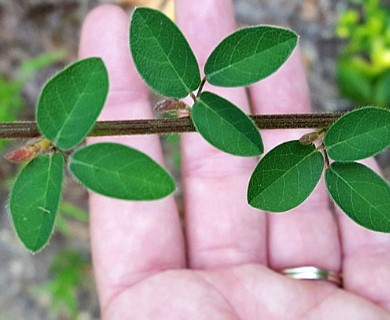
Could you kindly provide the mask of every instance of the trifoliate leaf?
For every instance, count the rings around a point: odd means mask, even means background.
[[[163,198],[173,192],[175,188],[175,184],[173,179],[163,168],[147,155],[139,151],[124,145],[115,143],[98,143],[81,148],[72,154],[70,161],[70,169],[74,176],[86,187],[97,193],[111,197],[128,200],[151,200]]]
[[[287,59],[291,54],[296,46],[298,39],[297,34],[292,31],[287,29],[268,26],[257,26],[242,29],[230,35],[221,42],[212,52],[205,65],[205,72],[208,82],[214,85],[225,87],[230,87],[245,86],[256,82],[267,77],[276,71]]]
[[[104,105],[108,92],[109,83],[107,71],[103,62],[100,58],[88,58],[79,61],[69,66],[49,80],[43,89],[38,102],[37,115],[37,125],[42,134],[59,148],[63,150],[67,150],[72,148],[79,144],[87,135],[93,127]]]
[[[148,8],[137,8],[134,12],[131,20],[130,31],[130,47],[134,62],[138,71],[147,84],[153,89],[159,93],[168,97],[179,98],[185,97],[200,85],[200,77],[199,68],[195,57],[188,43],[181,32],[171,20],[159,11]]]
[[[64,168],[64,160],[62,155],[58,153],[42,155],[34,159],[25,166],[18,176],[13,187],[10,198],[10,208],[12,219],[17,235],[25,246],[34,253],[40,250],[47,244],[52,233],[61,194]]]
[[[255,156],[260,155],[263,151],[263,146],[260,134],[257,128],[250,118],[240,109],[225,99],[209,92],[203,92],[192,108],[192,118],[194,125],[199,133],[204,137],[204,139],[217,148],[230,154],[242,156]]]
[[[386,232],[390,232],[390,185],[368,167],[358,163],[343,163],[335,162],[326,170],[325,177],[327,188],[331,196],[338,206],[353,220],[360,225],[366,228],[377,231]]]
[[[324,141],[328,155],[333,159],[337,161],[346,162],[363,159],[375,155],[390,145],[390,111],[382,108],[366,107],[349,112],[336,121],[327,131]]]
[[[297,141],[290,141],[277,146],[264,156],[255,169],[252,175],[249,183],[247,196],[249,204],[254,207],[263,210],[271,212],[281,212],[289,210],[301,204],[312,192],[317,184],[321,176],[324,164],[323,158],[320,152],[316,149],[314,145],[304,145]]]

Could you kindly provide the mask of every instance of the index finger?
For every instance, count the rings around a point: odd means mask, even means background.
[[[111,301],[133,284],[161,270],[173,268],[179,268],[184,266],[184,254],[181,228],[173,196],[157,201],[146,202],[142,201],[137,202],[117,200],[90,193],[90,221],[93,261],[100,301],[102,309],[107,308]],[[138,75],[133,65],[128,46],[128,36],[129,18],[120,8],[110,5],[104,5],[92,11],[85,20],[82,30],[79,57],[101,56],[106,64],[109,74],[110,82],[110,90],[108,100],[101,116],[104,120],[123,119],[150,118],[151,114],[148,98],[148,91],[144,83]],[[132,137],[110,138],[109,140],[119,142],[140,149],[159,162],[163,162],[158,136],[148,136]],[[107,140],[103,138],[89,139],[88,143]]]

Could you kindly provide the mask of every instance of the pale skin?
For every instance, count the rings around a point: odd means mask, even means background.
[[[202,140],[197,133],[182,134],[182,185],[185,202],[184,232],[173,196],[158,201],[146,202],[132,202],[115,200],[94,194],[90,196],[90,220],[93,261],[102,315],[102,319],[249,319],[390,319],[390,236],[365,230],[331,207],[322,181],[305,203],[285,214],[270,215],[251,208],[246,204],[246,186],[257,159],[236,157],[219,152]],[[101,56],[110,72],[110,96],[100,118],[105,120],[151,118],[151,111],[147,87],[134,68],[128,47],[129,16],[116,6],[106,5],[93,10],[85,20],[81,37],[79,57]],[[243,89],[211,88],[217,93],[229,99],[248,113],[310,113],[310,99],[299,50],[296,51],[275,75],[250,87],[251,111]],[[189,41],[202,68],[208,55],[217,43],[236,28],[230,2],[225,0],[176,0],[176,21]],[[325,282],[306,281],[289,279],[277,272],[282,268],[310,265],[344,273],[344,288]],[[163,165],[161,148],[157,136],[135,136],[106,139],[127,144],[144,151]],[[267,150],[281,142],[299,138],[303,132],[298,130],[262,131],[263,140]],[[377,170],[374,160],[367,163]],[[88,141],[95,142],[104,138],[95,138]]]

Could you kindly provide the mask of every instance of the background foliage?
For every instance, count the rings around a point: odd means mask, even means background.
[[[341,92],[346,97],[352,100],[354,104],[364,105],[368,104],[386,107],[390,107],[390,5],[388,1],[372,0],[350,0],[357,5],[346,11],[340,16],[337,27],[337,35],[341,38],[346,40],[346,45],[337,62],[337,77]]]

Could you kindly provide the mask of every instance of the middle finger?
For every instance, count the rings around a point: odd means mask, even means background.
[[[246,263],[265,263],[266,255],[265,246],[266,242],[265,225],[265,216],[249,207],[246,201],[246,186],[255,164],[255,159],[232,156],[221,152],[208,144],[196,133],[182,135],[182,146],[183,180],[186,216],[186,231],[189,266],[204,269],[223,267]],[[212,0],[201,2],[194,0],[177,0],[176,5],[177,21],[190,43],[195,52],[202,71],[207,57],[215,46],[226,36],[235,30],[235,23],[233,15],[232,2],[224,0]],[[244,88],[222,89],[213,87],[212,91],[226,98],[242,108],[245,112],[249,110]],[[205,90],[212,89],[209,85]]]

